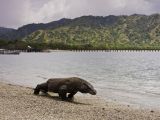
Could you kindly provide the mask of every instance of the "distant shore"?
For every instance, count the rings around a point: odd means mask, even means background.
[[[142,50],[144,49],[138,50],[131,50],[133,49],[129,50],[118,50],[114,49],[108,50],[98,50],[100,49],[96,50],[82,50],[84,49],[80,50],[81,49],[77,50],[72,49],[74,50],[63,50],[57,49],[53,50],[55,49],[51,50],[53,49],[39,50],[10,50],[0,49],[0,54],[20,54],[22,52],[29,53],[38,52],[39,53],[40,52],[45,53],[60,52],[160,52],[160,50],[158,49],[153,50],[147,49],[149,50],[146,49]]]
[[[4,83],[0,83],[0,119],[3,120],[37,120],[35,119],[42,120],[47,120],[51,119],[54,120],[60,120],[58,119],[65,120],[156,120],[160,119],[160,111],[156,110],[144,109],[137,109],[130,106],[121,105],[104,101],[103,99],[93,96],[87,95],[83,95],[86,97],[80,96],[75,96],[74,102],[70,102],[62,101],[58,98],[56,94],[49,95],[47,96],[41,95],[37,96],[33,95],[33,89]]]

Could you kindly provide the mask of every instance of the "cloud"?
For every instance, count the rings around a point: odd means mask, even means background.
[[[65,17],[66,18],[73,18],[78,17],[84,15],[94,15],[98,16],[117,15],[128,15],[136,13],[139,14],[146,14],[159,13],[160,11],[160,1],[158,0],[22,0],[0,0],[0,26],[8,27],[12,27],[16,28],[25,24],[31,23],[35,23],[48,22],[60,19]]]
[[[7,0],[0,0],[0,26],[9,26],[14,27],[19,24],[22,24],[23,22],[23,18],[24,14],[21,13],[25,11],[23,10],[26,6],[25,2],[22,4],[20,4],[21,0],[11,0],[10,2]]]

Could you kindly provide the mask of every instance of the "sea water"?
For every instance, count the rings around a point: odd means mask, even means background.
[[[34,87],[38,84],[44,82],[49,78],[64,77],[79,77],[84,79],[90,82],[97,90],[98,95],[108,100],[121,102],[122,103],[130,104],[138,106],[153,107],[160,107],[160,52],[98,52],[68,52],[62,51],[64,52],[40,53],[22,53],[19,55],[0,55],[0,81],[15,84],[32,87]]]

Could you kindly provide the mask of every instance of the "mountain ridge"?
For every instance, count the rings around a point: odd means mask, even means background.
[[[23,38],[24,37],[30,34],[35,31],[39,30],[43,30],[48,29],[55,28],[65,24],[69,22],[70,19],[66,19],[65,18],[61,19],[57,21],[50,22],[45,24],[46,23],[33,23],[25,25],[22,25],[24,26],[17,28],[19,29],[14,29],[10,28],[0,27],[0,28],[12,30],[11,29],[14,31],[9,31],[5,33],[2,33],[0,30],[0,39],[14,40]],[[10,35],[7,35],[8,34]]]
[[[160,15],[158,14],[146,15],[134,14],[129,16],[125,15],[115,16],[114,15],[106,16],[83,16],[73,19],[66,19],[66,18],[56,21],[44,24],[43,23],[37,24],[32,24],[26,25],[22,27],[17,30],[22,34],[18,34],[20,39],[28,44],[41,44],[41,46],[45,45],[50,48],[55,48],[55,46],[59,46],[67,48],[69,47],[74,48],[78,46],[78,49],[119,49],[151,49],[153,48],[160,49]]]
[[[96,19],[98,18],[102,19],[106,19],[106,21],[102,20],[99,22],[103,24],[108,20],[105,18],[109,18],[108,21],[109,22],[114,22],[114,19],[113,18],[123,17],[127,17],[129,15],[122,15],[118,16],[114,15],[102,16],[95,16],[89,15],[87,16],[83,16],[72,19],[66,18],[59,19],[59,20],[46,23],[32,23],[24,25],[16,29],[12,28],[10,28],[0,27],[0,29],[3,28],[1,29],[6,29],[9,31],[5,32],[5,33],[0,30],[0,39],[4,39],[11,40],[20,39],[38,30],[52,29],[53,27],[53,29],[57,27],[64,26],[62,25],[70,24],[72,22],[79,22],[79,20],[83,21],[83,18],[86,22],[86,20],[90,20],[91,19],[96,21],[97,23]],[[137,16],[142,14],[132,14],[134,15],[130,15],[133,16]],[[141,15],[144,16],[146,15]],[[6,35],[7,34],[9,35]]]
[[[54,28],[68,24],[69,24],[74,21],[74,22],[77,21],[77,23],[79,19],[88,18],[102,18],[102,19],[104,18],[119,17],[114,15],[104,16],[106,17],[102,16],[95,16],[89,15],[87,16],[83,16],[72,19],[67,18],[63,18],[56,21],[52,21],[47,23],[32,23],[24,25],[16,29],[12,28],[10,28],[0,27],[1,28],[11,30],[13,31],[9,31],[4,34],[4,33],[0,31],[0,39],[14,40],[23,38],[24,37],[38,30],[42,30]],[[126,16],[128,15],[124,15],[122,16]],[[103,22],[102,20],[101,22]]]

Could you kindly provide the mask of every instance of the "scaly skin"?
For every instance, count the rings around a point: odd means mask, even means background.
[[[82,79],[77,77],[71,77],[69,78],[52,78],[47,81],[47,82],[40,84],[38,84],[36,88],[34,90],[34,94],[38,95],[40,91],[45,93],[50,92],[58,93],[60,98],[63,100],[68,99],[66,98],[72,99],[77,92],[85,93],[89,93],[93,95],[96,95],[96,91],[90,83],[85,80]],[[69,93],[68,97],[67,95],[66,97],[67,93]]]

